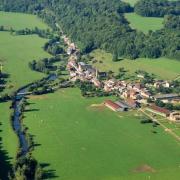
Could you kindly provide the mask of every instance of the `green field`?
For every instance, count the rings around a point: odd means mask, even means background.
[[[8,83],[7,82],[8,87],[12,85],[14,90],[15,89],[16,89],[23,85],[27,85],[26,84],[38,79],[42,78],[43,74],[35,72],[31,70],[28,66],[28,62],[32,61],[33,59],[37,59],[50,56],[45,52],[43,51],[42,47],[47,40],[45,39],[39,38],[39,37],[35,35],[29,36],[13,36],[11,35],[7,32],[0,32],[0,60],[3,62],[4,68],[3,70],[9,74],[10,76]],[[10,91],[11,89],[7,90]]]
[[[163,26],[163,18],[151,17],[143,17],[139,15],[138,15],[135,13],[126,13],[125,16],[126,18],[130,24],[130,26],[134,29],[138,29],[136,30],[141,31],[145,33],[146,33],[150,30],[154,31],[157,30],[161,29]]]
[[[144,70],[150,73],[154,73],[158,78],[165,79],[173,79],[179,75],[180,73],[180,62],[178,61],[165,58],[153,59],[141,58],[134,60],[124,60],[117,62],[113,62],[112,59],[112,55],[103,51],[99,50],[96,50],[91,53],[91,55],[99,62],[92,64],[100,70],[103,71],[107,71],[111,70],[116,73],[117,73],[119,68],[122,67],[123,67],[130,72],[128,73],[133,73],[137,70]],[[101,63],[98,61],[103,61],[103,63]]]
[[[138,0],[121,0],[123,1],[130,4],[130,5],[134,6],[136,2],[137,4]]]
[[[42,78],[43,75],[39,73],[35,72],[34,72],[28,67],[28,63],[34,59],[37,59],[45,57],[49,57],[49,54],[45,52],[42,48],[42,47],[47,40],[45,39],[40,38],[36,35],[18,36],[12,35],[8,32],[0,32],[0,61],[3,63],[4,69],[2,70],[10,75],[10,77],[8,80],[6,91],[9,92],[18,88],[23,85],[27,85],[26,84],[38,79]],[[33,15],[18,13],[12,13],[0,12],[0,25],[10,26],[16,29],[27,28],[25,27],[32,28],[36,27],[43,28],[47,28],[48,26],[35,16]],[[8,87],[12,88],[13,89],[8,89]]]
[[[78,89],[65,89],[49,95],[35,97],[31,97],[29,101],[32,112],[27,112],[24,122],[27,127],[29,127],[29,131],[34,137],[36,143],[38,144],[33,153],[40,162],[46,165],[46,170],[52,173],[51,175],[57,177],[54,179],[65,180],[131,180],[144,180],[150,177],[154,180],[164,179],[165,180],[176,180],[180,178],[180,173],[179,169],[180,161],[180,146],[175,140],[159,127],[156,129],[158,133],[154,134],[150,131],[153,129],[152,125],[144,125],[140,124],[140,120],[134,116],[136,112],[122,113],[115,113],[103,107],[91,106],[95,104],[103,103],[104,98],[93,98],[87,99],[82,97]],[[144,165],[148,165],[154,173],[148,172],[133,172],[137,169],[141,169]]]
[[[6,27],[12,27],[14,29],[19,30],[17,29],[32,28],[37,27],[41,29],[46,29],[49,27],[44,23],[43,23],[41,19],[37,18],[37,16],[33,15],[20,13],[4,12],[0,11],[0,26],[2,25]]]
[[[5,104],[0,104],[0,170],[0,178],[4,179],[7,174],[8,169],[11,163],[12,164],[14,162],[18,146],[18,140],[16,134],[14,133],[10,124],[10,116],[9,118],[10,113],[9,109],[10,103],[3,103]],[[2,170],[3,168],[3,172]]]

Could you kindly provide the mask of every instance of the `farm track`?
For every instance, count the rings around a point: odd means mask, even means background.
[[[172,131],[173,130],[167,127],[163,124],[157,119],[152,116],[149,114],[145,112],[145,109],[144,111],[142,108],[138,110],[140,111],[144,114],[150,118],[154,121],[158,123],[164,130],[172,136],[179,142],[180,142],[180,136],[179,136],[175,133]]]

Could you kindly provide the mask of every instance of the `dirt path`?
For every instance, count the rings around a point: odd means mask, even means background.
[[[145,112],[145,110],[141,109],[138,110],[140,111],[147,116],[152,119],[152,120],[157,122],[160,126],[164,128],[164,130],[172,136],[177,140],[180,142],[180,136],[179,136],[175,133],[171,130],[173,129],[170,129],[163,124],[157,119],[156,119],[152,116]]]

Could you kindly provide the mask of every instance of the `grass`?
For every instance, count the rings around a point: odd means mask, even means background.
[[[7,152],[7,156],[10,158],[6,159],[12,163],[14,162],[18,146],[18,140],[16,134],[13,132],[12,127],[10,123],[10,113],[9,106],[10,108],[10,103],[1,103],[0,106],[0,137],[2,137],[2,144],[3,150]]]
[[[35,141],[38,145],[35,149],[33,153],[38,160],[46,165],[46,170],[52,175],[55,179],[66,180],[118,180],[122,179],[129,180],[144,180],[150,177],[154,180],[164,179],[167,180],[174,180],[179,179],[180,175],[179,166],[180,146],[175,140],[159,127],[156,129],[158,133],[154,134],[150,131],[153,129],[152,125],[144,125],[140,124],[140,120],[134,116],[135,112],[123,113],[115,113],[103,107],[96,108],[91,106],[93,104],[98,104],[103,102],[104,98],[92,98],[88,99],[81,97],[79,90],[75,89],[65,89],[49,95],[30,98],[31,107],[34,111],[26,113],[26,117],[24,121],[25,125],[29,128],[29,132],[34,135]],[[147,172],[135,173],[134,169],[145,164],[155,169],[154,173]]]
[[[101,50],[96,50],[91,53],[91,55],[99,62],[92,64],[100,70],[103,71],[107,71],[111,70],[116,73],[117,73],[119,68],[122,67],[123,67],[128,70],[130,74],[134,73],[137,70],[144,70],[150,73],[154,73],[158,78],[163,79],[173,79],[179,75],[180,63],[179,61],[169,59],[165,58],[154,59],[140,58],[136,60],[124,60],[117,62],[113,62],[112,59],[112,55]],[[101,63],[98,61],[103,61],[103,63]]]
[[[2,25],[6,27],[12,27],[12,28],[17,30],[27,28],[32,28],[37,27],[41,29],[47,29],[48,27],[45,23],[41,22],[43,21],[36,16],[34,15],[20,13],[4,12],[0,11],[0,26]]]
[[[137,0],[121,0],[123,1],[130,4],[132,6],[133,6],[139,1]]]
[[[11,35],[7,32],[0,32],[0,60],[3,62],[4,68],[3,70],[10,75],[7,85],[11,87],[12,86],[14,87],[11,89],[7,89],[8,92],[16,89],[23,85],[27,85],[26,84],[38,79],[42,78],[43,74],[32,71],[28,66],[28,63],[34,59],[37,59],[50,56],[47,53],[43,51],[42,47],[47,40],[45,39],[39,38],[39,37],[35,35],[27,36],[13,36]]]
[[[129,21],[130,25],[133,29],[138,29],[136,30],[141,31],[145,33],[146,33],[150,30],[154,31],[157,30],[161,29],[163,26],[163,18],[151,17],[145,17],[138,15],[135,13],[126,13],[125,16],[128,21]]]

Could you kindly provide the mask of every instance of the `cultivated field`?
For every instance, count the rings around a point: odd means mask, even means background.
[[[133,29],[136,29],[145,33],[146,33],[150,30],[154,31],[157,30],[161,29],[163,26],[163,18],[151,17],[145,17],[138,15],[135,13],[126,13],[125,16],[128,21],[129,21],[130,25]]]
[[[45,169],[50,173],[48,177],[53,176],[60,180],[118,180],[122,179],[129,180],[141,180],[150,179],[157,180],[161,179],[166,180],[177,180],[180,176],[179,166],[180,146],[176,141],[163,130],[159,127],[156,128],[157,134],[152,133],[153,128],[152,125],[142,125],[138,117],[135,116],[137,112],[121,113],[115,113],[102,106],[103,98],[93,98],[87,99],[82,97],[78,89],[67,89],[59,91],[54,94],[30,98],[32,112],[27,112],[24,122],[27,127],[29,127],[29,132],[34,135],[34,139],[37,144],[33,153],[39,161],[45,165]]]
[[[113,62],[112,59],[112,55],[103,51],[99,50],[95,50],[90,54],[99,62],[95,63],[92,65],[96,67],[100,70],[103,71],[107,71],[111,70],[116,73],[117,73],[119,68],[122,67],[129,71],[130,74],[135,72],[137,70],[144,70],[150,73],[154,73],[158,78],[165,79],[173,79],[179,75],[180,73],[179,68],[180,70],[180,62],[178,61],[165,58],[153,59],[140,58],[136,60],[124,60],[117,62]],[[104,63],[101,63],[98,61],[102,61]]]
[[[4,179],[7,174],[8,169],[10,164],[13,163],[15,158],[18,146],[18,140],[16,134],[14,133],[10,124],[10,111],[9,109],[10,103],[2,103],[4,104],[0,104],[0,178]]]
[[[33,28],[37,27],[41,29],[46,29],[49,27],[46,24],[41,21],[42,20],[38,18],[34,15],[20,13],[4,12],[0,11],[0,26],[2,25],[6,27],[12,27],[12,28],[17,30],[20,29],[29,28]]]

